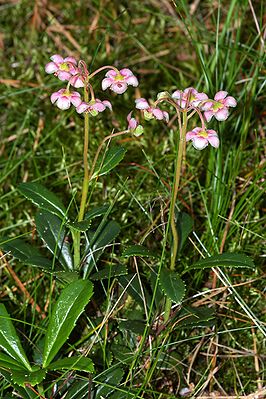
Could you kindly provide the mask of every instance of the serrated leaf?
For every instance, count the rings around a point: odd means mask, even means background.
[[[200,307],[198,308],[186,306],[187,307],[182,308],[178,314],[178,317],[180,321],[177,327],[180,328],[184,328],[205,327],[209,325],[210,325],[209,321],[212,321],[212,325],[215,318],[215,310],[212,308],[204,307]]]
[[[158,255],[152,252],[148,249],[145,247],[141,245],[132,245],[125,250],[122,255],[124,257],[138,256],[143,257],[149,257],[158,258]]]
[[[188,267],[185,271],[186,272],[195,269],[202,269],[216,267],[222,267],[245,268],[249,268],[254,269],[255,267],[253,260],[249,257],[243,254],[233,253],[222,253],[224,254],[220,254],[203,259]]]
[[[38,369],[38,370],[30,372],[31,371],[13,371],[11,374],[11,378],[14,383],[20,386],[24,387],[26,383],[31,384],[29,385],[34,386],[41,383],[45,377],[46,375],[46,370],[40,369]]]
[[[84,217],[84,220],[80,222],[73,222],[68,224],[70,228],[73,228],[79,231],[86,231],[90,228],[92,219],[104,215],[108,211],[109,207],[109,205],[105,205],[98,207],[94,208],[86,213]]]
[[[145,300],[146,303],[149,308],[151,302],[151,298],[145,287],[143,287],[145,298],[146,299],[143,299],[142,294],[142,292],[139,280],[137,274],[129,274],[125,276],[121,276],[119,279],[119,282],[121,285],[136,302],[143,307],[143,301]]]
[[[35,218],[37,231],[40,236],[46,244],[51,253],[57,258],[63,267],[63,268],[73,272],[74,266],[72,255],[70,243],[67,242],[66,237],[66,230],[60,218],[53,214],[47,211],[43,210],[38,212]]]
[[[160,286],[163,291],[171,300],[172,301],[176,303],[180,303],[182,300],[185,294],[185,285],[178,273],[166,269],[162,269],[159,282],[160,282]]]
[[[104,251],[107,246],[111,243],[120,232],[120,228],[119,224],[113,221],[109,221],[101,229],[97,229],[97,231],[92,235],[88,239],[83,263],[84,267],[88,272],[86,273],[88,274],[96,263],[99,258]]]
[[[58,216],[62,219],[65,219],[66,214],[66,210],[63,204],[59,198],[55,194],[51,192],[39,183],[28,182],[30,183],[21,183],[18,187],[19,191],[27,198],[31,200],[34,204],[38,206],[39,208],[44,209]]]
[[[67,339],[69,335],[74,328],[78,318],[88,303],[93,293],[93,284],[88,280],[78,280],[69,284],[62,292],[53,310],[45,337],[45,340],[43,356],[43,367],[47,367],[51,362]]]
[[[135,334],[139,335],[143,335],[145,328],[145,323],[141,320],[127,320],[125,321],[121,321],[119,324],[119,329],[133,332]]]
[[[49,364],[48,369],[51,370],[59,370],[63,369],[72,370],[82,371],[92,373],[94,372],[94,368],[92,360],[89,358],[78,356],[72,356],[74,357],[64,358],[56,361]]]
[[[128,365],[131,364],[134,357],[134,352],[124,345],[116,344],[112,344],[111,349],[113,353],[115,359],[123,363]]]
[[[14,239],[8,239],[1,243],[0,242],[0,247],[9,252],[10,251],[13,256],[18,259],[22,262],[36,267],[39,267],[48,271],[52,270],[52,265],[53,267],[52,261],[42,256],[36,247],[27,243],[23,240],[19,238]]]
[[[0,369],[0,375],[2,375],[9,383],[15,390],[18,394],[20,394],[23,399],[36,399],[37,397],[35,393],[31,390],[30,389],[25,387],[23,388],[20,386],[14,383],[11,377],[11,372],[10,372],[3,370]],[[13,396],[12,397],[13,399]]]
[[[8,369],[13,370],[25,370],[24,366],[23,366],[16,360],[9,356],[5,354],[0,352],[0,368]]]
[[[101,399],[101,397],[106,398],[106,396],[110,395],[119,384],[121,381],[123,377],[124,373],[123,369],[119,367],[114,368],[114,365],[112,368],[105,371],[97,378],[97,382],[101,382],[96,386],[98,387],[96,392],[95,399]]]
[[[25,368],[30,371],[32,370],[28,360],[15,329],[8,313],[4,305],[0,303],[0,347],[10,356],[14,359],[25,369]]]
[[[79,274],[76,272],[58,271],[59,272],[54,272],[53,275],[54,275],[61,281],[65,284],[65,285],[70,283],[79,279]]]
[[[122,147],[115,146],[109,148],[104,155],[103,158],[98,161],[96,165],[95,170],[92,176],[92,179],[106,174],[118,165],[124,157],[127,150]]]
[[[107,279],[124,275],[128,274],[127,273],[127,267],[124,265],[112,266],[114,265],[107,265],[109,266],[105,266],[104,269],[100,270],[97,272],[92,274],[90,277],[91,280],[100,280]]]

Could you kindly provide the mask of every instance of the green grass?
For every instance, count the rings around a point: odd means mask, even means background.
[[[194,226],[178,262],[177,271],[182,273],[185,268],[208,254],[214,255],[220,252],[239,252],[251,256],[256,266],[255,270],[233,269],[226,271],[226,279],[232,286],[230,291],[218,277],[214,296],[213,273],[196,269],[184,276],[187,290],[183,304],[165,327],[160,316],[164,309],[160,290],[155,290],[158,260],[150,258],[122,259],[121,254],[128,245],[141,243],[158,254],[162,253],[167,221],[167,203],[170,197],[169,186],[173,179],[174,152],[177,122],[170,128],[161,123],[144,122],[145,134],[139,139],[113,139],[128,150],[121,164],[109,174],[100,178],[94,186],[90,199],[90,208],[112,203],[111,219],[121,224],[121,232],[115,241],[116,245],[105,252],[97,266],[126,264],[129,272],[137,274],[130,287],[138,286],[138,299],[114,278],[95,285],[96,295],[79,325],[61,351],[65,354],[89,350],[97,371],[92,380],[112,384],[103,373],[119,366],[125,371],[123,377],[116,385],[117,398],[178,398],[180,389],[189,386],[195,398],[216,392],[217,396],[244,396],[255,392],[265,385],[265,338],[261,331],[265,326],[265,274],[262,249],[264,238],[263,198],[265,194],[263,151],[265,145],[264,78],[265,72],[263,2],[230,0],[193,2],[181,1],[129,1],[115,2],[101,0],[50,3],[24,1],[0,4],[2,24],[1,102],[0,181],[0,238],[24,236],[41,248],[41,240],[37,238],[34,223],[35,207],[23,198],[17,187],[23,181],[39,182],[58,195],[67,207],[76,196],[69,214],[74,216],[79,199],[83,175],[82,165],[83,119],[72,110],[62,112],[50,103],[49,94],[62,87],[61,82],[44,73],[44,66],[53,54],[73,55],[86,61],[93,70],[103,65],[131,68],[141,81],[136,92],[132,87],[122,96],[100,92],[100,78],[95,78],[95,88],[101,99],[112,99],[114,114],[105,113],[91,122],[89,162],[105,135],[126,128],[126,118],[137,97],[155,98],[158,91],[182,89],[191,86],[212,96],[219,90],[226,90],[238,100],[238,106],[230,112],[230,118],[223,123],[211,122],[210,127],[218,130],[221,144],[218,150],[210,148],[198,152],[188,144],[186,172],[181,181],[177,207],[192,216]],[[9,253],[3,256],[1,270],[2,287],[1,302],[5,304],[31,357],[37,357],[42,343],[41,334],[48,324],[22,294],[7,268],[7,261],[41,309],[52,307],[61,290],[60,282],[16,260]],[[214,313],[199,323],[185,325],[185,309],[199,309],[204,305]],[[143,319],[145,330],[137,327],[137,333],[122,327],[122,320]],[[68,373],[49,376],[45,396],[56,379],[67,387]],[[0,397],[11,398],[11,385],[3,378],[0,382]],[[87,380],[87,375],[76,373],[74,381]],[[170,249],[168,243],[165,248],[165,260],[169,263]],[[256,23],[249,4],[253,4]],[[62,397],[62,388],[55,398]],[[125,358],[125,346],[130,354]],[[103,319],[106,323],[98,329]]]

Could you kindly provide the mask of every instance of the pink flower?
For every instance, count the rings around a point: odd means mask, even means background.
[[[56,54],[49,58],[53,61],[45,65],[45,70],[48,74],[52,74],[52,73],[56,76],[62,81],[68,81],[71,77],[72,75],[76,74],[76,68],[77,62],[74,57],[68,57],[64,58],[61,56]]]
[[[237,103],[234,97],[230,96],[226,96],[229,94],[225,91],[220,91],[215,94],[214,100],[208,101],[202,106],[202,108],[205,112],[204,113],[205,119],[206,117],[207,122],[209,122],[213,116],[219,121],[222,121],[227,119],[229,115],[229,107],[236,107]]]
[[[77,73],[79,74],[76,74],[70,77],[69,81],[70,83],[73,87],[78,88],[84,87],[84,80],[81,75],[81,74]]]
[[[208,143],[212,146],[216,148],[220,147],[219,146],[219,139],[216,131],[212,130],[204,130],[204,129],[200,127],[196,127],[191,131],[187,132],[186,137],[186,141],[187,141],[191,140],[193,145],[195,149],[201,150],[208,146]]]
[[[112,112],[112,106],[110,102],[106,100],[102,101],[98,99],[94,99],[96,100],[91,100],[89,103],[83,102],[82,101],[76,109],[76,111],[80,114],[84,112],[88,112],[93,116],[99,115],[98,114],[99,112],[103,112],[106,108],[109,108]]]
[[[119,94],[123,93],[127,90],[127,86],[130,85],[137,87],[138,85],[138,81],[136,77],[135,77],[130,69],[124,68],[117,73],[114,69],[109,70],[106,74],[106,78],[103,79],[102,84],[102,89],[105,90],[110,87],[111,90]]]
[[[195,89],[192,87],[189,87],[184,90],[185,91],[177,90],[172,94],[172,98],[176,100],[177,104],[182,108],[185,108],[191,106],[197,107],[201,102],[208,99],[208,96],[204,93],[200,93]]]
[[[80,105],[81,101],[81,97],[79,93],[77,92],[71,92],[67,89],[60,89],[60,90],[52,94],[50,98],[52,103],[56,105],[59,108],[63,110],[70,108],[71,104],[72,104],[76,107]]]
[[[169,114],[165,111],[160,110],[158,107],[155,107],[149,104],[147,100],[143,98],[140,98],[135,100],[136,106],[137,109],[144,110],[144,115],[145,119],[149,120],[154,118],[158,120],[165,120],[168,124],[169,118]]]
[[[136,119],[132,117],[132,112],[130,112],[127,117],[128,125],[128,130],[131,130],[136,137],[140,136],[143,132],[143,128]]]

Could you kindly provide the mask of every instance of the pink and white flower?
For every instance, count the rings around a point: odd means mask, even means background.
[[[140,136],[143,132],[143,126],[139,124],[138,120],[133,117],[132,116],[132,112],[130,112],[127,117],[128,125],[128,130],[131,130],[136,137]]]
[[[76,69],[77,62],[75,58],[70,56],[70,57],[63,58],[63,57],[57,54],[49,58],[53,61],[48,63],[45,67],[45,71],[49,74],[53,74],[58,77],[61,81],[68,81],[71,77],[72,76],[76,74],[77,68]]]
[[[118,72],[112,69],[107,72],[105,76],[107,77],[103,79],[102,84],[102,89],[105,90],[109,88],[113,91],[118,94],[120,94],[124,93],[127,89],[128,84],[129,85],[133,85],[131,86],[136,87],[138,86],[138,80],[133,74],[131,70],[127,68],[124,68],[119,71]]]
[[[208,101],[202,106],[203,112],[205,110],[204,115],[208,123],[212,119],[213,115],[218,121],[223,121],[227,119],[229,115],[229,107],[236,107],[237,103],[234,97],[230,96],[227,96],[228,92],[224,91],[220,91],[215,94],[214,100]]]
[[[188,87],[190,88],[186,88],[184,91],[178,90],[177,90],[172,94],[172,98],[178,101],[176,101],[179,106],[184,109],[190,106],[194,106],[195,107],[199,106],[202,101],[206,101],[209,97],[204,93],[202,92],[200,93],[195,89],[192,87]]]
[[[187,132],[186,137],[186,141],[187,141],[191,140],[193,145],[195,149],[201,150],[208,146],[209,143],[212,147],[218,148],[219,146],[219,139],[216,131],[212,130],[205,130],[201,127],[196,127],[191,131]]]
[[[144,111],[144,115],[145,119],[150,120],[150,119],[165,120],[168,124],[169,120],[169,114],[165,111],[163,111],[156,106],[156,107],[153,106],[149,104],[147,100],[144,98],[140,98],[135,100],[136,106],[136,108]]]
[[[80,88],[84,87],[84,79],[83,79],[81,74],[78,73],[70,77],[69,81],[72,86],[76,88]]]
[[[81,98],[80,94],[77,92],[71,92],[67,89],[60,89],[60,90],[52,94],[50,98],[52,103],[56,105],[59,109],[65,110],[70,108],[71,104],[75,106],[75,107],[79,106],[82,101]]]
[[[93,116],[97,116],[99,112],[103,112],[106,108],[109,108],[112,112],[112,107],[111,103],[107,100],[102,101],[96,98],[95,100],[91,100],[90,102],[81,102],[77,108],[76,107],[76,111],[80,114],[86,112],[90,113]]]

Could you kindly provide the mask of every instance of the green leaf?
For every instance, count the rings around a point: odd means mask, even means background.
[[[9,369],[13,371],[14,370],[21,370],[26,369],[18,361],[9,356],[5,354],[0,352],[0,368]]]
[[[64,269],[71,271],[74,269],[74,265],[72,256],[70,243],[68,243],[66,239],[67,235],[66,230],[60,219],[55,215],[47,211],[43,210],[38,212],[35,219],[36,223],[36,227],[39,234],[46,244],[48,248],[51,252],[60,262]]]
[[[15,371],[11,373],[11,378],[14,383],[24,387],[26,383],[28,383],[33,386],[34,386],[41,383],[45,377],[46,375],[46,370],[45,370],[38,368],[38,370],[30,372],[31,371]]]
[[[132,245],[125,250],[122,255],[124,257],[138,256],[143,257],[151,257],[158,258],[158,255],[152,252],[148,249],[141,245]]]
[[[110,206],[108,205],[104,205],[99,207],[94,208],[86,213],[83,221],[79,222],[73,222],[68,224],[69,227],[82,232],[86,231],[90,228],[92,219],[104,215],[108,210]]]
[[[108,173],[111,170],[117,166],[121,161],[124,157],[127,150],[122,147],[115,146],[109,148],[104,155],[103,158],[98,161],[96,165],[95,170],[92,176],[92,179],[103,175]]]
[[[53,265],[52,261],[42,256],[36,247],[27,243],[23,240],[19,238],[9,239],[1,243],[0,242],[0,247],[9,252],[10,251],[13,256],[18,259],[22,262],[34,266],[39,267],[47,271],[52,270]]]
[[[124,372],[122,368],[113,366],[112,368],[108,369],[102,373],[101,374],[97,380],[97,382],[99,382],[95,397],[95,399],[101,399],[101,397],[106,398],[106,396],[110,395],[119,384],[123,378]]]
[[[53,310],[48,327],[45,339],[43,358],[43,367],[47,367],[51,362],[67,339],[69,335],[74,328],[78,318],[88,303],[93,293],[93,284],[88,280],[78,280],[69,284],[62,292]]]
[[[143,299],[142,294],[142,292],[139,280],[137,274],[129,274],[125,276],[121,276],[119,279],[119,282],[123,288],[124,289],[126,289],[126,291],[137,303],[143,307],[143,301],[145,300],[147,304],[148,308],[149,307],[151,302],[151,298],[149,294],[145,288],[143,287],[144,291],[145,299]]]
[[[86,381],[78,381],[74,382],[68,390],[66,396],[65,395],[64,399],[88,399],[88,394],[90,391],[90,385],[91,385],[90,381],[84,380]]]
[[[178,314],[179,322],[177,327],[182,329],[183,328],[206,327],[214,324],[215,316],[215,312],[213,308],[204,307],[200,307],[198,308],[186,306],[186,307],[182,308]]]
[[[28,388],[23,388],[13,382],[11,375],[11,372],[3,370],[0,370],[0,375],[2,375],[9,383],[14,389],[16,392],[20,394],[21,398],[26,399],[38,399],[38,397],[33,391]],[[13,399],[13,396],[12,397]]]
[[[79,279],[79,275],[78,273],[73,271],[74,272],[62,271],[56,271],[58,272],[53,272],[53,276],[54,274],[64,285],[68,285],[70,283]]]
[[[58,198],[58,197],[43,186],[38,183],[28,182],[30,183],[21,183],[18,187],[19,191],[27,198],[31,200],[34,204],[38,206],[39,208],[44,209],[58,216],[62,219],[65,219],[66,215],[66,210],[62,202]]]
[[[16,333],[16,331],[12,323],[9,315],[4,305],[0,303],[0,346],[5,352],[19,363],[24,368],[30,371],[32,370],[26,355],[24,351],[20,341]]]
[[[126,321],[121,321],[119,324],[119,329],[121,330],[130,331],[138,335],[143,335],[145,328],[145,323],[141,320],[124,320]]]
[[[112,344],[111,349],[113,353],[115,359],[123,363],[128,365],[132,363],[132,361],[134,358],[134,352],[124,345],[116,344]]]
[[[178,273],[166,269],[162,269],[159,282],[160,282],[160,286],[163,291],[172,301],[176,303],[180,303],[182,300],[185,294],[185,287],[184,283],[180,277]]]
[[[178,236],[178,252],[180,253],[183,247],[188,236],[192,230],[193,228],[193,220],[190,215],[184,212],[178,212],[177,214],[177,218],[176,225]]]
[[[124,275],[128,274],[127,273],[127,267],[124,265],[112,266],[114,265],[107,265],[109,266],[105,266],[104,269],[101,270],[91,275],[90,278],[92,280],[100,280],[107,279]]]
[[[202,269],[216,267],[222,267],[245,268],[249,268],[254,269],[255,267],[253,260],[249,257],[243,254],[233,253],[222,253],[224,254],[220,254],[203,259],[188,267],[185,271],[186,272],[195,269]]]
[[[87,244],[83,263],[84,267],[87,271],[87,276],[90,272],[90,271],[96,263],[99,258],[104,251],[107,246],[111,243],[120,232],[120,228],[119,224],[113,221],[105,223],[102,228],[97,230],[88,241]]]
[[[92,373],[94,372],[94,368],[92,360],[89,358],[78,356],[75,356],[71,357],[58,360],[49,364],[48,369],[51,370],[62,370],[60,369],[75,370],[82,371]]]

